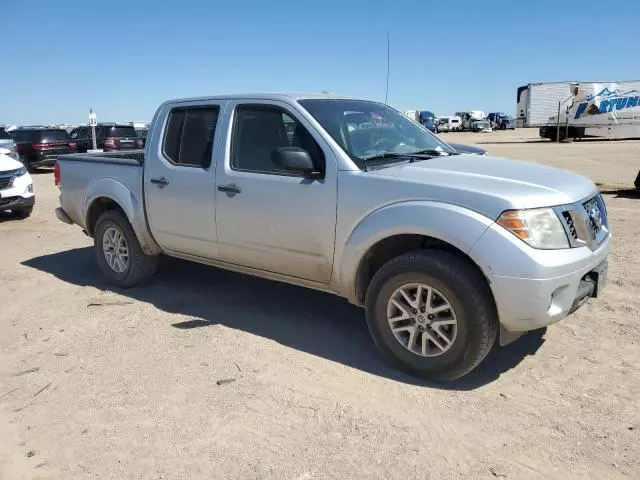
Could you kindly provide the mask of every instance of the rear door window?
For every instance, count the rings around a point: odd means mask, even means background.
[[[70,140],[70,136],[66,131],[62,130],[45,130],[39,132],[39,140],[42,142],[49,142],[66,141]]]
[[[124,126],[115,126],[111,127],[102,127],[105,131],[105,136],[112,137],[122,138],[123,137],[130,137],[134,138],[137,137],[135,129],[131,126],[132,127]]]
[[[215,106],[202,107],[176,108],[170,112],[166,127],[163,148],[164,155],[171,163],[182,166],[210,168],[213,144],[219,111],[219,107]]]
[[[11,133],[13,137],[16,142],[27,142],[31,141],[35,133],[34,131],[22,130],[15,130]]]

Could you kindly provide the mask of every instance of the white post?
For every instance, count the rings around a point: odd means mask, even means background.
[[[96,136],[95,130],[96,122],[96,115],[90,107],[89,114],[89,122],[91,126],[92,134],[93,149],[94,151],[97,149]]]

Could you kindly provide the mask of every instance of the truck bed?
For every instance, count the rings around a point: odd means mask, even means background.
[[[59,160],[98,163],[104,163],[126,165],[142,165],[144,162],[144,150],[135,150],[131,151],[103,152],[95,153],[73,154],[59,157]]]
[[[124,152],[108,152],[64,155],[59,157],[57,161],[60,172],[62,194],[60,198],[62,208],[73,222],[86,230],[87,211],[83,211],[83,206],[89,207],[93,198],[97,195],[121,199],[123,191],[128,190],[126,197],[130,200],[129,205],[123,207],[132,209],[126,214],[135,215],[144,220],[145,216],[143,205],[143,174],[144,150]]]

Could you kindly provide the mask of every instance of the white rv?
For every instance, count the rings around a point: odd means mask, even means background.
[[[462,131],[482,131],[486,129],[485,121],[486,115],[483,111],[473,111],[463,112],[462,116]]]
[[[462,128],[462,119],[458,116],[446,116],[438,118],[437,128],[437,132],[447,132],[460,131]]]
[[[566,82],[554,84],[533,84],[523,90],[518,89],[518,121],[524,126],[538,126],[542,137],[557,140],[566,138],[579,138],[587,136],[615,139],[640,137],[640,81],[624,81],[622,82]],[[558,110],[560,106],[560,116],[558,122]]]

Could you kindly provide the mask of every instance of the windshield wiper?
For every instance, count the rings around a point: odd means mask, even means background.
[[[411,155],[429,155],[448,156],[452,154],[452,153],[443,150],[435,149],[426,149],[424,150],[417,151],[415,152],[411,152]]]

